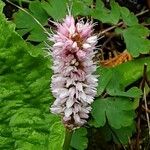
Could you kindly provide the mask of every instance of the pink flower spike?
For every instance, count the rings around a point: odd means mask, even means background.
[[[52,35],[48,39],[55,43],[51,49],[51,54],[53,58],[53,67],[54,75],[52,76],[51,89],[52,93],[56,100],[55,100],[50,109],[52,113],[62,115],[62,121],[66,127],[72,130],[79,127],[83,125],[87,122],[88,117],[91,110],[91,106],[90,106],[93,101],[96,94],[97,81],[97,76],[94,75],[94,71],[96,70],[96,66],[93,61],[94,53],[95,46],[97,42],[97,36],[93,34],[93,26],[95,25],[87,21],[85,24],[82,19],[76,23],[74,18],[69,14],[63,21],[62,23],[56,23],[57,31]]]

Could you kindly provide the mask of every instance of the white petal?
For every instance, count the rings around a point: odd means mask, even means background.
[[[73,87],[72,86],[69,90],[69,97],[73,98],[75,94],[75,88]]]
[[[74,107],[74,112],[76,113],[82,110],[81,106],[77,104],[75,104]]]
[[[91,45],[87,43],[84,43],[83,46],[84,50],[85,49],[91,48]]]
[[[58,106],[59,104],[60,106],[60,101],[62,101],[58,98],[54,101],[54,105]]]
[[[97,39],[97,36],[93,36],[89,37],[86,41],[87,43],[92,44],[96,43]]]
[[[77,60],[75,58],[71,61],[71,65],[75,64]]]
[[[55,76],[57,77],[53,76],[55,77],[53,81],[56,82],[65,81],[65,78],[61,76]]]
[[[72,98],[68,98],[68,100],[66,102],[66,107],[68,108],[72,107],[72,106],[74,103],[74,99]]]
[[[54,101],[54,105],[58,106],[64,104],[66,102],[67,98],[62,99],[58,98]]]
[[[84,101],[86,101],[86,94],[83,92],[80,93],[80,98]]]
[[[65,117],[69,117],[72,113],[72,108],[69,108],[65,109]]]
[[[73,85],[73,80],[69,78],[68,78],[66,82],[66,87],[68,88],[72,83]]]
[[[58,42],[54,44],[53,47],[60,47],[64,45],[64,43],[60,42]]]
[[[73,25],[71,25],[69,29],[68,29],[71,35],[75,33],[75,26]]]
[[[80,113],[80,117],[82,118],[86,118],[87,119],[89,117],[87,113]]]
[[[82,23],[78,22],[76,25],[76,27],[78,31],[78,32],[82,31],[83,25]]]
[[[77,43],[75,41],[72,45],[72,48],[77,48]]]
[[[78,123],[81,121],[79,115],[77,114],[75,114],[74,117],[75,122]]]
[[[59,88],[53,88],[52,86],[52,92],[55,97],[56,97],[60,94],[58,94],[60,90]]]
[[[82,83],[78,82],[76,85],[76,89],[79,91],[83,92],[83,87]]]
[[[87,114],[91,111],[91,107],[89,107],[83,108],[82,106],[81,111],[82,113],[86,113]]]
[[[81,126],[87,122],[86,120],[82,119],[81,118],[80,123]]]
[[[65,71],[65,75],[69,75],[67,74],[74,69],[72,66],[71,66],[67,67],[67,69]]]
[[[69,96],[69,93],[67,89],[60,91],[60,93],[59,98],[62,99],[63,99]]]
[[[93,100],[94,98],[92,96],[86,95],[86,102],[90,104],[95,100]]]
[[[87,77],[86,75],[87,82],[90,84],[94,84],[99,80],[95,77],[97,76],[92,75],[88,75]]]
[[[53,105],[50,109],[52,113],[57,114],[59,114],[64,110],[60,107],[53,107]]]
[[[76,90],[76,93],[75,98],[78,99],[79,99],[79,91]]]
[[[85,93],[89,95],[95,96],[96,94],[96,89],[95,89],[88,87],[89,88],[85,88]]]
[[[70,120],[71,120],[71,119],[70,115],[69,117],[64,116],[63,119],[64,122],[66,122]]]

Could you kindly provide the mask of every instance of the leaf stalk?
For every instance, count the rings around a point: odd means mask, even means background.
[[[72,137],[73,131],[66,128],[65,137],[64,145],[63,146],[63,150],[69,150]]]

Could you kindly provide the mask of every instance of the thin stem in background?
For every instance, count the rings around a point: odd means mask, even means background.
[[[140,142],[141,128],[141,119],[142,109],[142,105],[143,101],[142,101],[144,98],[144,94],[143,95],[143,99],[140,99],[139,103],[138,112],[138,117],[137,126],[137,130],[136,145],[136,150],[140,150]],[[144,93],[145,86],[145,82],[146,83],[148,79],[147,78],[147,65],[145,62],[143,72],[143,76],[142,80],[140,84],[140,88],[143,92]]]
[[[149,133],[149,137],[150,135],[150,122],[149,115],[147,111],[145,111],[147,120],[148,127]],[[148,109],[147,105],[146,94],[145,87],[144,89],[143,97],[144,101],[146,110]]]
[[[34,20],[41,28],[45,33],[49,35],[48,31],[44,28],[40,22],[30,13],[21,7],[8,0],[5,1],[7,2],[19,9],[27,14],[34,19]]]

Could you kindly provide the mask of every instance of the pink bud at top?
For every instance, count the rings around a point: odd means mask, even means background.
[[[64,20],[64,24],[66,24],[69,29],[71,26],[75,26],[75,21],[73,17],[71,16],[66,16],[66,18]]]

